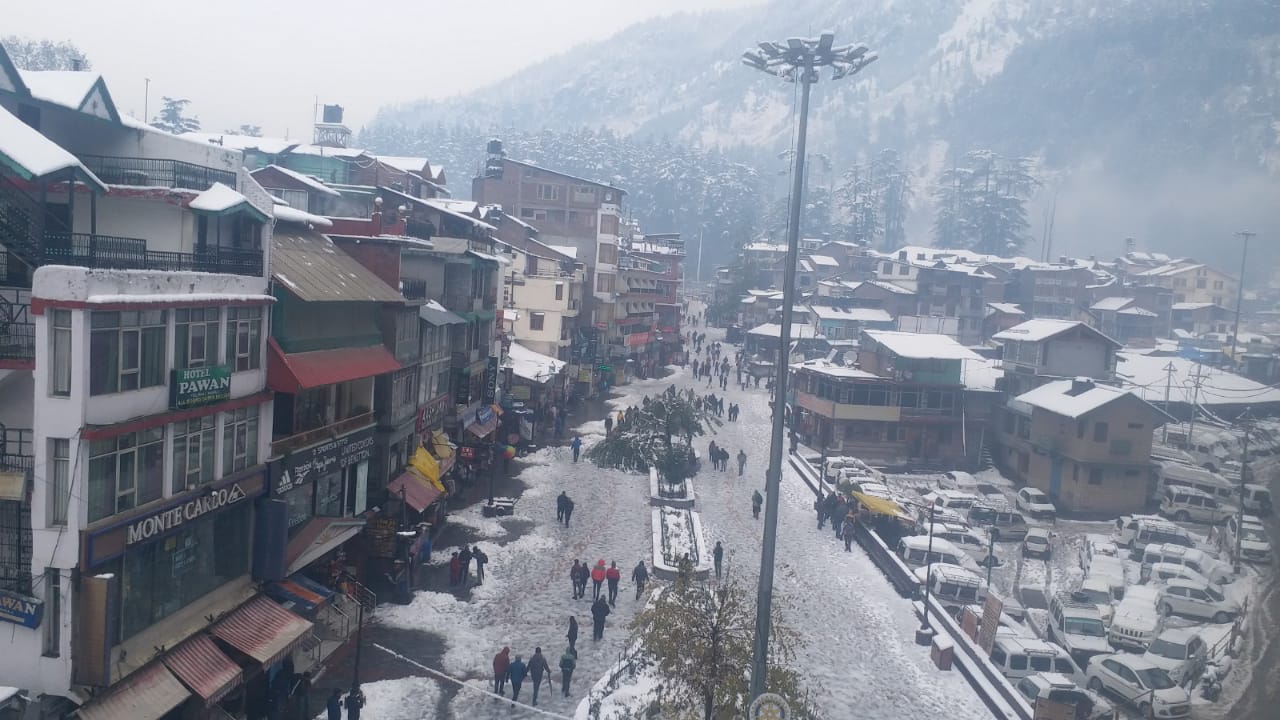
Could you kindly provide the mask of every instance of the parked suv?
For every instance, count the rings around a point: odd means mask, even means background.
[[[1241,498],[1244,509],[1259,515],[1270,515],[1272,511],[1272,501],[1269,489],[1262,485],[1249,483],[1244,485]]]
[[[1056,517],[1056,508],[1050,499],[1044,492],[1032,487],[1024,487],[1019,490],[1015,500],[1017,508],[1032,518],[1052,520]]]
[[[1191,521],[1215,524],[1219,523],[1235,513],[1236,509],[1219,503],[1216,498],[1198,489],[1189,487],[1166,487],[1161,495],[1160,512],[1166,516],[1182,522]]]
[[[999,632],[993,642],[990,657],[992,664],[1007,678],[1018,679],[1037,672],[1054,672],[1066,675],[1076,682],[1082,683],[1086,680],[1083,672],[1063,648],[1053,643],[1031,637],[1015,637]]]
[[[1185,687],[1196,681],[1202,673],[1208,657],[1206,644],[1195,628],[1169,628],[1161,632],[1148,648],[1143,658],[1167,671],[1175,682]]]
[[[1240,549],[1240,559],[1247,562],[1272,563],[1272,548],[1264,526],[1256,516],[1244,515],[1242,520],[1236,516],[1232,516],[1227,519],[1222,536],[1222,541],[1228,554],[1234,559],[1238,541]]]
[[[1095,692],[1084,689],[1075,684],[1070,678],[1058,673],[1036,673],[1019,680],[1015,685],[1015,689],[1024,696],[1032,707],[1036,707],[1038,701],[1042,699],[1070,706],[1075,708],[1074,719],[1079,720],[1114,720],[1116,713],[1112,705]]]
[[[1179,564],[1187,567],[1199,573],[1215,583],[1224,584],[1232,580],[1232,567],[1197,549],[1171,544],[1150,544],[1142,553],[1141,560],[1145,570],[1150,566],[1161,562]]]
[[[1117,545],[1129,548],[1135,560],[1140,558],[1142,552],[1149,543],[1170,543],[1190,548],[1195,546],[1188,532],[1178,526],[1158,516],[1144,515],[1130,515],[1119,518],[1116,522],[1117,529],[1113,534],[1113,538]]]
[[[1008,540],[1013,541],[1020,541],[1026,536],[1027,524],[1021,513],[1005,504],[995,504],[985,502],[976,504],[969,509],[968,516],[971,525],[986,527],[996,541]]]
[[[1107,640],[1107,630],[1097,606],[1086,598],[1077,596],[1071,593],[1059,592],[1050,600],[1048,629],[1050,637],[1064,647],[1079,666],[1085,667],[1092,656],[1112,652]]]

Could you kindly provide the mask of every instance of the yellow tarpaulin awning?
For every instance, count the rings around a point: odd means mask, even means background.
[[[430,441],[435,453],[439,458],[443,459],[454,455],[454,449],[447,435],[441,430],[436,430],[432,432]]]
[[[851,492],[852,496],[869,511],[880,514],[898,517],[905,519],[911,519],[909,515],[894,501],[857,492]]]
[[[408,464],[416,470],[434,487],[442,493],[447,492],[440,480],[440,467],[438,462],[425,448],[419,447]]]

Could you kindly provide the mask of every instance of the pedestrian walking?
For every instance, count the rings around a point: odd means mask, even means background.
[[[470,564],[473,557],[473,554],[469,546],[465,546],[459,555],[461,567],[460,584],[464,589],[469,586],[470,576]]]
[[[366,702],[365,697],[358,684],[352,687],[345,700],[345,704],[347,708],[348,720],[360,720],[361,711]]]
[[[578,560],[574,560],[573,566],[571,568],[569,573],[571,581],[571,599],[578,599],[578,580],[580,568],[580,564]]]
[[[565,508],[569,499],[567,495],[566,491],[562,491],[557,497],[556,501],[557,517],[557,523],[561,525],[564,521]]]
[[[450,566],[450,587],[456,587],[460,584],[461,570],[461,563],[459,553],[455,551],[451,553]]]
[[[575,436],[571,443],[571,447],[573,456],[573,462],[577,463],[579,459],[582,443],[580,436]],[[608,421],[605,422],[608,426]]]
[[[327,699],[326,704],[327,720],[341,720],[341,714],[342,704],[341,691],[337,688],[333,688],[331,693]]]
[[[724,551],[721,541],[717,541],[713,549],[714,571],[718,581],[722,575],[722,563]]]
[[[620,571],[617,567],[616,561],[611,561],[610,566],[605,572],[608,588],[608,601],[611,606],[616,606],[616,599],[618,592],[618,588],[621,576]]]
[[[576,653],[571,646],[560,658],[559,665],[562,675],[562,697],[569,697],[571,680],[576,664]]]
[[[648,572],[643,560],[640,560],[637,565],[633,570],[632,579],[636,586],[636,600],[639,600],[644,590],[644,587],[648,579]]]
[[[565,528],[569,527],[571,516],[575,506],[575,504],[572,499],[568,499],[565,507],[564,522]]]
[[[494,657],[492,662],[494,677],[494,694],[504,695],[510,663],[510,647],[504,646]]]
[[[754,519],[758,520],[763,500],[763,498],[759,490],[754,490],[752,496],[752,510]]]
[[[747,456],[744,450],[741,448],[737,456],[738,472],[739,477],[743,476],[745,465],[747,461]]]
[[[575,616],[570,616],[568,630],[566,636],[569,643],[569,647],[576,653],[576,642],[579,632],[579,627]]]
[[[484,567],[487,563],[489,559],[486,554],[482,552],[477,544],[473,549],[472,553],[474,561],[476,565],[476,574],[477,580],[476,585],[482,585],[485,577],[484,572]]]
[[[549,685],[551,682],[549,665],[539,646],[535,648],[535,652],[528,662],[527,667],[529,675],[533,682],[532,693],[532,705],[537,706],[539,691],[544,675],[547,679]]]
[[[309,696],[312,686],[312,674],[308,671],[297,676],[290,693],[294,703],[294,716],[300,720],[312,720],[313,716],[310,711],[310,701]]]
[[[851,546],[855,536],[855,516],[851,513],[845,518],[841,534],[844,542],[846,552],[851,552]]]
[[[507,678],[509,679],[512,689],[512,701],[518,702],[521,686],[527,674],[527,666],[523,661],[521,656],[517,654],[514,661],[511,662],[507,670]]]
[[[600,559],[590,572],[590,576],[593,583],[593,601],[599,599],[601,595],[602,586],[606,578],[606,570],[604,560]]]
[[[605,624],[605,620],[611,611],[609,606],[603,597],[596,599],[592,606],[591,610],[593,618],[593,639],[598,641],[603,639],[603,635]]]

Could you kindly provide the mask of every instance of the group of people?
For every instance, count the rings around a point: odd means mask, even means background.
[[[727,471],[730,458],[730,452],[720,447],[713,440],[709,442],[708,455],[713,465],[713,469],[720,471]],[[738,477],[743,476],[745,467],[748,457],[744,450],[740,449],[737,455],[737,461]]]
[[[476,585],[482,585],[485,576],[484,567],[490,558],[477,545],[469,546],[464,545],[462,550],[453,552],[450,559],[450,587],[459,587],[463,589],[470,587],[470,566],[474,560]]]
[[[541,646],[536,647],[527,664],[519,653],[511,660],[509,646],[504,646],[493,658],[494,693],[505,697],[506,684],[510,684],[512,692],[511,699],[518,702],[521,690],[526,677],[532,679],[532,705],[537,706],[539,691],[545,679],[547,686],[553,686],[551,667],[542,652]],[[571,646],[561,657],[559,663],[562,674],[561,695],[567,697],[573,671],[576,667],[576,653]]]
[[[844,541],[846,551],[851,552],[851,546],[854,539],[859,513],[857,502],[834,492],[830,492],[824,497],[815,499],[814,505],[818,518],[818,529],[822,530],[826,522],[830,520],[835,536]]]
[[[563,524],[567,529],[574,507],[574,503],[572,499],[568,497],[566,492],[562,491],[556,498],[557,516],[557,524]],[[574,459],[575,463],[577,460],[577,451],[575,448]]]

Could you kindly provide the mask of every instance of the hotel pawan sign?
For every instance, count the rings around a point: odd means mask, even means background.
[[[179,369],[171,370],[170,393],[170,408],[176,410],[181,410],[204,406],[230,399],[231,391],[231,371],[229,365],[216,365],[207,367]]]
[[[147,540],[155,536],[172,530],[187,522],[193,521],[205,514],[233,504],[242,500],[247,496],[245,492],[237,483],[194,498],[182,504],[143,518],[129,525],[127,532],[127,544],[130,545]]]

